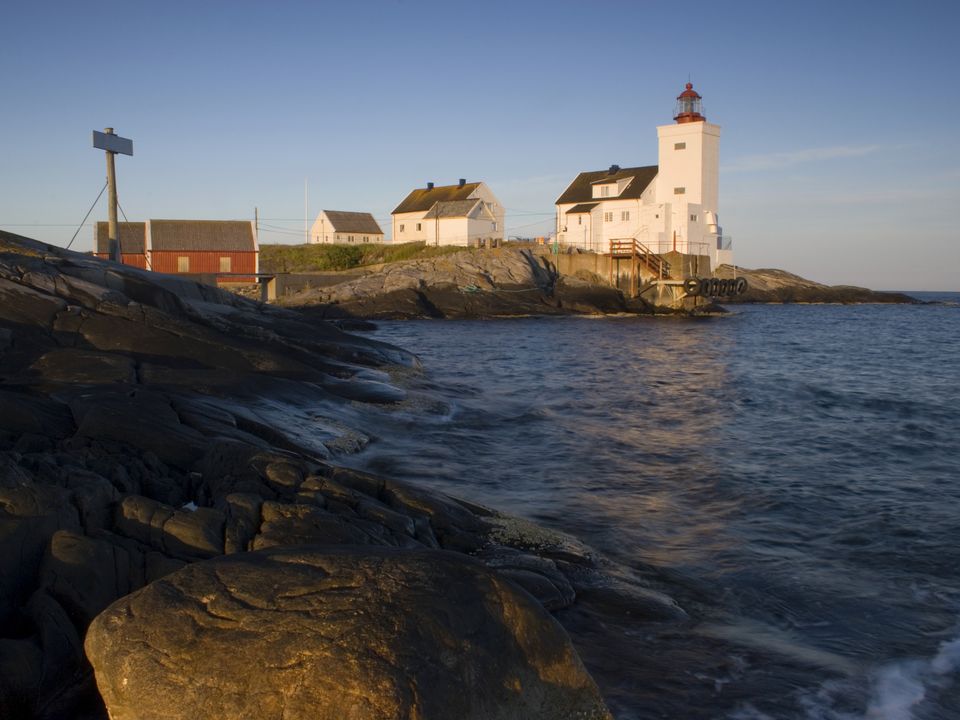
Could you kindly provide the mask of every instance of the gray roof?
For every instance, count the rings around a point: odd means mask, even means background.
[[[150,220],[151,246],[152,251],[253,251],[257,250],[252,224],[248,221],[174,220]]]
[[[599,205],[599,203],[596,202],[592,203],[584,203],[578,204],[568,210],[566,214],[572,214],[589,213],[591,210]]]
[[[614,197],[604,198],[602,200],[639,199],[644,191],[657,174],[659,166],[644,166],[631,168],[622,168],[612,174],[607,170],[585,172],[581,173],[575,178],[556,202],[555,204],[582,203],[601,198],[594,198],[592,185],[598,181],[605,182],[612,182],[627,178],[634,178],[632,182],[624,189],[622,193]]]
[[[121,254],[145,254],[145,222],[120,222],[118,227]],[[109,224],[105,222],[97,222],[95,230],[95,252],[101,254],[109,254],[109,243],[108,232]]]
[[[435,203],[462,200],[467,199],[471,193],[479,187],[480,183],[467,183],[462,186],[456,185],[434,187],[433,189],[419,188],[412,191],[391,214],[426,211],[432,208]]]
[[[384,234],[376,221],[370,213],[342,211],[337,211],[323,210],[329,220],[334,232],[349,232],[367,234]]]
[[[423,218],[427,219],[432,218],[457,217],[466,217],[481,201],[478,199],[470,199],[468,200],[461,200],[441,202],[436,202]]]

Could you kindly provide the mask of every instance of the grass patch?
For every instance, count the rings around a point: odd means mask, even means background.
[[[260,272],[315,272],[348,270],[371,265],[440,256],[467,250],[463,247],[449,246],[426,246],[422,241],[399,244],[354,244],[260,245]]]

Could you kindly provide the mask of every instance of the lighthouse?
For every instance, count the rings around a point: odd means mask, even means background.
[[[557,242],[598,253],[613,253],[613,243],[641,243],[644,252],[660,255],[675,253],[698,256],[697,266],[704,267],[699,258],[708,257],[712,268],[732,261],[731,241],[723,236],[719,223],[719,149],[720,127],[707,121],[701,96],[689,82],[676,99],[672,123],[657,127],[659,164],[624,167],[614,164],[605,169],[580,172],[556,201]]]
[[[700,95],[689,81],[677,98],[672,124],[658,126],[658,166],[656,201],[663,209],[664,219],[661,249],[665,244],[672,250],[687,254],[708,255],[716,262],[727,260],[722,253],[724,242],[719,222],[719,151],[720,127],[707,121]]]

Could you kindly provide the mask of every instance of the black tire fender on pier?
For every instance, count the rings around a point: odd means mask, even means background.
[[[749,286],[747,279],[743,277],[741,277],[736,280],[736,285],[735,290],[737,295],[741,295],[745,294]]]
[[[694,277],[689,277],[684,282],[684,289],[688,295],[695,296],[700,295],[701,283],[701,279]]]

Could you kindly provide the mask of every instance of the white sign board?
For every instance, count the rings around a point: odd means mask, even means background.
[[[133,156],[133,144],[131,139],[124,138],[117,135],[93,131],[93,147],[111,152]]]

